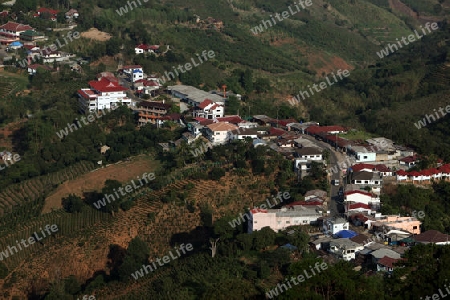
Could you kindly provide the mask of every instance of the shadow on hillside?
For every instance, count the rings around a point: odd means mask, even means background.
[[[193,230],[189,232],[185,232],[179,233],[172,235],[170,242],[170,245],[173,247],[178,246],[176,245],[191,243],[196,250],[204,247],[205,246],[210,247],[209,239],[213,234],[212,228],[205,227],[199,226]]]

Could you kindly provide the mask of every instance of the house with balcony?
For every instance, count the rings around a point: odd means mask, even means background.
[[[358,172],[350,172],[348,176],[349,176],[352,184],[366,185],[373,186],[371,185],[376,185],[378,186],[382,184],[382,180],[381,176],[377,173],[371,172],[360,171]]]
[[[371,206],[379,206],[380,204],[380,198],[376,195],[375,194],[360,190],[350,190],[352,191],[348,191],[344,192],[344,202],[360,203]]]
[[[214,123],[207,125],[206,126],[204,132],[205,137],[214,145],[223,144],[233,139],[233,131],[238,129],[238,127],[232,124],[223,122],[217,122],[219,123]]]
[[[346,261],[349,261],[356,258],[356,254],[364,249],[364,246],[361,245],[355,242],[354,242],[347,238],[337,238],[339,239],[334,239],[330,241],[330,245],[329,252],[333,254]]]
[[[302,177],[307,175],[311,168],[311,163],[314,161],[320,163],[323,161],[322,153],[321,149],[316,148],[312,147],[303,147],[295,150],[294,155],[295,159],[294,160],[294,170],[295,170],[300,173]]]
[[[193,108],[193,116],[194,118],[199,117],[207,119],[211,119],[220,118],[224,116],[224,106],[219,104],[214,103],[211,99],[206,99],[197,106]]]
[[[35,30],[31,26],[18,23],[14,22],[8,22],[5,24],[0,26],[0,35],[4,36],[8,38],[13,38],[18,39],[20,36],[20,34],[28,30]]]
[[[133,83],[139,80],[144,79],[144,74],[142,66],[138,65],[124,65],[121,70],[123,74],[127,75],[131,82],[133,82]]]
[[[140,79],[135,81],[133,85],[134,88],[138,94],[150,95],[154,96],[158,90],[160,90],[162,86],[158,78],[148,78],[144,79]]]
[[[77,91],[78,94],[81,112],[92,112],[106,110],[111,110],[117,108],[120,104],[124,105],[131,106],[131,99],[127,97],[126,92],[128,89],[120,85],[118,82],[107,77],[101,77],[100,79],[91,81],[89,83],[90,88],[85,88]]]
[[[342,218],[328,218],[323,221],[323,230],[325,234],[335,235],[337,233],[342,230],[348,230],[349,228],[349,222]]]
[[[160,120],[167,114],[171,107],[171,105],[163,102],[142,101],[137,104],[136,109],[138,112],[139,119],[138,120],[138,125],[143,126],[149,123],[152,124],[157,124],[159,119]]]

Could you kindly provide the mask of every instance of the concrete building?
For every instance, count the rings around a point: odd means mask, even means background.
[[[206,99],[210,99],[213,102],[217,104],[224,105],[226,99],[221,96],[221,95],[209,93],[191,86],[181,85],[175,85],[173,86],[168,86],[167,88],[170,92],[173,97],[179,98],[186,101],[190,105],[197,106],[201,103]]]
[[[128,89],[118,84],[115,80],[109,79],[106,77],[102,77],[98,80],[94,80],[89,82],[90,88],[78,90],[79,101],[80,103],[80,107],[83,112],[91,112],[98,111],[106,109],[108,110],[115,109],[119,104],[123,104],[129,106],[131,105],[131,99],[127,97],[126,93],[125,93]]]
[[[348,239],[346,238],[338,238],[340,239],[335,239],[330,241],[330,247],[329,252],[330,252],[336,255],[340,258],[346,261],[351,261],[349,260],[355,259],[357,253],[365,248],[363,246]]]
[[[337,233],[342,230],[348,230],[349,228],[349,222],[342,218],[328,218],[330,219],[325,219],[323,223],[323,230],[325,234],[328,234],[333,235]]]
[[[249,230],[249,234],[255,230],[259,230],[268,226],[276,232],[283,230],[290,226],[301,225],[308,225],[316,223],[318,219],[323,216],[323,211],[317,207],[309,207],[297,206],[291,209],[284,208],[278,209],[254,209],[250,211]]]

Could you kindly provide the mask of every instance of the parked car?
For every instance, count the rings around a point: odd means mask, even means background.
[[[339,184],[339,180],[333,180],[331,181],[332,185],[338,186]]]

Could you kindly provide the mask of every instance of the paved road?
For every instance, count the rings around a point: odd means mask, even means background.
[[[302,135],[302,138],[306,139],[310,141],[314,144],[321,148],[330,150],[330,165],[328,166],[328,170],[337,165],[339,165],[347,159],[346,155],[336,151],[334,149],[332,146],[324,142],[316,140],[314,137],[306,135]],[[330,192],[330,202],[328,207],[331,216],[336,216],[344,214],[344,208],[342,204],[335,200],[339,198],[338,193],[340,186],[331,185]],[[342,173],[340,168],[338,173],[329,172],[330,176],[330,181],[335,180],[339,180],[341,185],[343,184]]]

